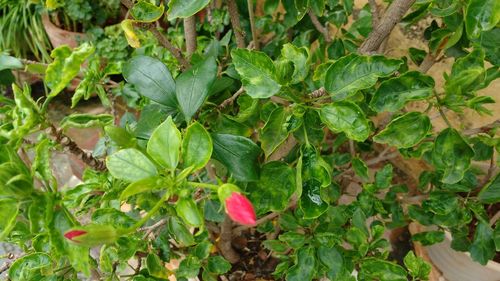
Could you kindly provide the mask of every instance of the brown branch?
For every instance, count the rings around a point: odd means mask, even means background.
[[[218,107],[219,110],[221,110],[234,103],[235,100],[244,92],[244,88],[242,86],[238,91],[229,98],[223,101]]]
[[[493,122],[480,127],[466,130],[462,131],[463,135],[472,135],[480,133],[486,133],[493,129],[493,128],[500,127],[500,119],[498,119]]]
[[[309,9],[308,14],[314,26],[319,32],[323,34],[323,38],[324,37],[326,42],[331,42],[331,39],[329,35],[328,29],[327,27],[322,25],[315,14],[314,14],[312,10],[310,10]]]
[[[160,32],[154,24],[148,24],[148,28],[153,34],[157,39],[162,46],[169,50],[176,59],[181,65],[182,70],[188,69],[190,65],[188,61],[183,56],[181,51],[177,48]]]
[[[87,152],[83,150],[70,138],[63,133],[61,129],[57,129],[54,125],[50,124],[46,131],[50,135],[54,138],[54,140],[62,146],[64,150],[71,153],[80,159],[86,164],[90,167],[98,171],[102,171],[106,170],[105,162],[99,159],[94,158],[91,152]]]
[[[244,33],[241,27],[239,16],[238,8],[236,3],[235,0],[227,0],[228,11],[230,16],[231,22],[236,39],[237,44],[238,48],[245,48],[246,46],[245,42]]]
[[[427,73],[430,68],[434,65],[436,61],[436,57],[430,53],[428,53],[424,58],[419,67],[419,71],[423,73]]]
[[[189,57],[196,51],[197,45],[197,41],[196,26],[196,18],[194,15],[184,19],[184,32],[186,44],[186,48],[187,56]]]
[[[220,239],[217,245],[221,253],[229,262],[233,264],[237,263],[240,259],[239,255],[232,246],[232,239],[233,235],[232,228],[232,222],[230,218],[226,215],[224,220],[221,224],[221,228]]]
[[[410,8],[415,1],[416,0],[394,0],[382,17],[378,25],[370,34],[362,44],[358,50],[362,54],[369,54],[377,50],[386,37],[388,36],[395,26],[396,24],[400,22],[402,18]]]
[[[237,227],[233,229],[233,233],[240,233],[245,230],[251,228],[269,221],[275,218],[281,214],[277,212],[273,212],[257,220],[255,225],[254,226],[250,226],[242,225]]]
[[[252,34],[253,44],[255,50],[259,50],[260,46],[259,47],[259,42],[256,28],[255,23],[254,11],[253,4],[253,0],[247,0],[248,10],[251,29]]]
[[[378,26],[380,18],[378,4],[377,6],[376,0],[369,0],[370,9],[372,16],[372,28],[374,29]]]

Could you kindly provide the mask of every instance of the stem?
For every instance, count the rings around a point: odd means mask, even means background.
[[[448,119],[446,115],[443,111],[441,107],[441,101],[436,92],[434,90],[433,93],[438,103],[437,106],[439,112],[443,120],[444,120],[448,127],[453,128],[453,127]]]
[[[317,17],[312,11],[313,10],[309,10],[308,14],[314,26],[324,37],[326,42],[331,42],[331,39],[328,32],[328,28],[327,27],[322,25],[320,21],[319,21]]]
[[[259,50],[259,48],[260,48],[255,25],[254,11],[253,4],[253,0],[247,0],[247,1],[249,16],[250,23],[252,35],[254,48],[255,50]]]
[[[360,54],[368,54],[377,50],[380,46],[384,40],[392,31],[396,24],[400,22],[402,18],[410,8],[416,0],[394,0],[382,17],[377,27],[372,31],[368,37],[363,43],[358,50]]]
[[[233,236],[232,227],[232,222],[230,218],[226,215],[224,220],[221,225],[220,239],[218,243],[218,247],[221,253],[229,262],[233,264],[237,263],[240,259],[239,254],[233,249],[232,244],[232,234]]]
[[[180,64],[183,70],[188,69],[190,65],[188,61],[183,56],[181,51],[177,48],[159,31],[155,25],[151,24],[149,24],[149,31],[153,33],[153,34],[157,39],[160,44],[171,52],[172,54]]]
[[[187,184],[192,186],[195,187],[206,188],[211,189],[217,191],[219,187],[218,185],[206,183],[194,182],[187,182]]]
[[[238,48],[244,48],[246,47],[243,30],[242,30],[239,18],[239,14],[237,6],[235,0],[227,0],[228,11],[230,16],[231,22],[233,28],[237,43]]]
[[[234,103],[235,100],[244,92],[244,88],[242,86],[238,91],[229,98],[223,101],[218,107],[219,110],[223,109],[228,106]]]
[[[123,234],[126,234],[131,233],[135,231],[145,223],[161,208],[165,201],[169,198],[170,194],[169,192],[166,192],[162,197],[150,211],[143,217],[131,227],[123,231]]]
[[[197,36],[196,31],[196,16],[194,15],[184,19],[184,32],[186,44],[186,48],[187,56],[190,57],[195,52],[197,47],[196,36]]]

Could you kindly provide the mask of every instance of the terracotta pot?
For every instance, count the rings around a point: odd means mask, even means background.
[[[73,48],[78,47],[78,41],[86,38],[86,35],[83,33],[67,31],[62,29],[58,27],[50,21],[48,14],[42,14],[42,22],[44,26],[50,40],[54,48],[58,47],[62,45],[67,45]]]
[[[451,234],[447,232],[445,234],[445,239],[443,242],[426,247],[428,255],[434,264],[442,273],[445,278],[449,281],[496,281],[500,280],[500,263],[489,261],[485,266],[473,261],[468,253],[455,251],[451,247]]]

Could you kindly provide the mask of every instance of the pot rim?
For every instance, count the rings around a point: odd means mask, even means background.
[[[492,270],[500,272],[500,263],[496,262],[492,260],[489,260],[487,264],[483,266],[485,267]],[[445,230],[445,236],[447,240],[451,241],[452,239],[451,233],[450,232]],[[455,251],[459,254],[463,254],[466,255],[470,258],[472,262],[477,263],[476,261],[473,261],[469,252],[465,252]]]

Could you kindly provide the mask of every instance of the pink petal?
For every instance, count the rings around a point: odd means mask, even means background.
[[[86,234],[87,232],[83,230],[71,230],[73,231],[69,231],[64,234],[64,237],[72,241],[77,242],[79,241],[75,241],[73,238]]]
[[[232,220],[239,223],[243,225],[255,225],[256,221],[256,215],[252,203],[243,195],[234,191],[226,200],[226,209],[227,213]]]

